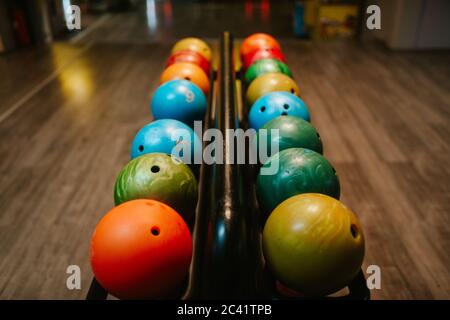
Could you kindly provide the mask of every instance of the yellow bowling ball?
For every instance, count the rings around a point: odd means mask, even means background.
[[[260,97],[267,93],[277,91],[281,91],[290,92],[296,96],[300,96],[300,91],[295,81],[291,78],[281,73],[266,73],[252,81],[246,92],[246,99],[250,107],[259,97]]]
[[[361,226],[355,215],[339,201],[331,197],[316,193],[306,193],[289,198],[276,207],[269,217],[265,225],[263,233],[263,246],[264,256],[270,270],[279,281],[288,287],[308,296],[324,296],[335,292],[345,287],[355,278],[361,267],[364,255],[364,238]]]
[[[211,49],[207,43],[202,40],[197,38],[189,37],[190,38],[185,38],[176,42],[172,49],[171,54],[173,54],[183,50],[189,50],[194,51],[202,55],[209,61],[211,60],[212,53]]]

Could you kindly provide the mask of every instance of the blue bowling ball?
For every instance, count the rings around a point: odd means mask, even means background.
[[[192,82],[185,80],[172,80],[160,85],[154,93],[151,103],[152,112],[154,119],[173,119],[178,120],[192,127],[195,120],[203,121],[207,106],[207,101],[201,89]]]
[[[180,121],[172,119],[161,119],[149,123],[139,130],[132,143],[131,154],[131,160],[142,155],[152,153],[164,153],[173,155],[182,159],[187,164],[193,164],[195,155],[196,153],[197,155],[196,159],[201,159],[201,150],[202,146],[199,138],[195,132],[188,126]],[[174,149],[179,143],[185,143],[185,146],[178,146],[179,151]]]
[[[309,122],[310,120],[310,115],[306,104],[297,96],[288,92],[271,92],[264,95],[257,100],[255,102],[252,106],[249,113],[249,124],[251,128],[258,130],[269,121],[280,116],[286,115],[298,117]]]

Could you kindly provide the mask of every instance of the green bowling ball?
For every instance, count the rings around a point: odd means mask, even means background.
[[[260,76],[266,73],[282,73],[292,78],[292,74],[290,70],[286,64],[278,60],[272,59],[263,59],[257,61],[251,65],[245,73],[245,81],[247,85],[255,79]]]
[[[271,152],[271,145],[278,143],[278,150],[280,151],[291,148],[304,148],[312,150],[322,154],[323,150],[322,142],[320,136],[314,126],[310,123],[298,117],[290,116],[279,116],[266,123],[261,129],[266,129],[267,135],[262,134],[262,131],[259,131],[257,136],[258,144],[266,142],[267,149],[270,156]],[[278,136],[272,135],[271,130],[278,128],[279,132]]]
[[[122,170],[117,177],[114,190],[114,194],[115,204],[118,205],[124,202],[136,199],[150,199],[162,202],[168,205],[174,209],[187,220],[193,215],[196,207],[198,195],[198,190],[196,178],[189,167],[177,158],[161,153],[152,153],[140,156],[130,161]]]
[[[321,193],[339,199],[340,193],[340,189],[339,180],[333,167],[322,155],[312,150],[301,148],[291,148],[282,151],[269,158],[261,168],[257,178],[256,186],[259,205],[265,214],[269,213],[283,201],[295,195],[306,193]],[[267,169],[273,167],[278,169],[276,173],[271,175],[267,174]],[[266,168],[264,173],[263,168]]]

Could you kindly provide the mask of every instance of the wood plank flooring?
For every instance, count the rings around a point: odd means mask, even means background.
[[[167,48],[154,46],[116,46],[101,45],[89,49],[70,65],[63,69],[59,76],[40,91],[22,107],[0,125],[0,132],[3,136],[0,151],[1,162],[0,173],[0,298],[83,298],[92,278],[88,258],[89,238],[99,218],[113,206],[112,189],[116,174],[128,160],[131,139],[140,127],[151,120],[148,103],[151,93],[155,88],[168,52]],[[82,291],[68,291],[65,285],[65,268],[71,264],[80,265],[82,272]]]
[[[449,86],[450,66],[448,53],[392,53],[376,46],[360,47],[354,44],[335,44],[309,45],[290,43],[286,54],[303,91],[305,100],[311,109],[313,122],[321,133],[325,148],[325,156],[335,165],[340,177],[342,189],[342,201],[351,207],[362,221],[366,236],[366,252],[365,266],[376,264],[382,268],[382,289],[371,292],[374,298],[427,299],[450,298],[449,250],[450,240],[449,234],[450,194],[449,180],[450,96]]]

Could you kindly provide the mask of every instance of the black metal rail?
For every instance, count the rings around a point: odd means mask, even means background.
[[[209,168],[210,173],[201,183],[210,189],[207,199],[201,199],[194,236],[194,252],[189,289],[186,298],[191,299],[227,299],[254,298],[258,296],[256,281],[257,261],[256,257],[260,251],[254,230],[253,218],[245,199],[245,190],[243,170],[242,165],[231,163],[224,158],[231,152],[236,155],[236,144],[231,142],[234,137],[227,135],[227,130],[239,128],[236,104],[235,77],[233,62],[233,42],[231,34],[226,32],[221,36],[220,47],[220,66],[218,71],[217,84],[218,93],[216,98],[214,126],[221,131],[224,138],[223,148],[216,151],[216,163]]]

